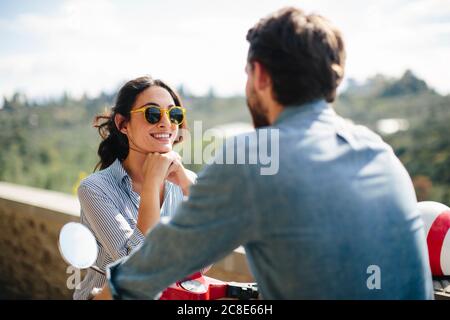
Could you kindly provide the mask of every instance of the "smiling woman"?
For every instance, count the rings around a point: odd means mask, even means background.
[[[99,146],[98,153],[101,159],[95,168],[105,169],[117,159],[124,161],[129,153],[129,149],[133,150],[137,148],[139,152],[171,151],[172,145],[182,141],[182,135],[176,136],[179,132],[178,128],[187,129],[186,121],[181,121],[178,125],[166,122],[167,118],[159,124],[160,116],[156,122],[153,115],[154,109],[152,106],[158,109],[160,115],[169,108],[175,105],[182,108],[181,100],[175,91],[161,80],[155,80],[150,77],[141,77],[134,80],[129,81],[120,89],[115,106],[111,111],[104,115],[97,116],[95,120],[95,126],[98,128],[100,136],[104,139]],[[171,140],[172,144],[161,147],[156,147],[160,150],[154,150],[154,141],[148,141],[150,145],[145,144],[140,140],[150,138],[146,135],[141,136],[142,128],[147,128],[153,133],[162,133],[164,130],[172,135]],[[134,141],[135,137],[139,141]]]
[[[185,112],[178,94],[161,80],[155,80],[150,77],[140,77],[126,83],[119,91],[115,105],[108,114],[97,116],[95,123],[103,140],[99,146],[98,153],[100,160],[96,167],[101,170],[92,174],[81,182],[78,192],[81,208],[81,222],[91,230],[96,238],[99,254],[95,264],[104,271],[106,266],[118,259],[128,255],[141,244],[147,231],[159,221],[160,216],[171,216],[182,199],[189,194],[189,186],[195,181],[195,174],[185,169],[182,164],[180,156],[172,150],[172,146],[182,140],[181,129],[186,129]],[[88,299],[95,291],[103,286],[106,280],[105,276],[90,269],[74,294],[74,299]]]

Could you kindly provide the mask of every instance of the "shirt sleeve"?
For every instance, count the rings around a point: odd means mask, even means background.
[[[174,216],[170,219],[164,219],[159,223],[148,233],[143,245],[127,258],[110,265],[107,271],[107,276],[113,297],[117,299],[154,299],[163,290],[173,283],[194,272],[224,257],[234,249],[241,245],[245,245],[253,236],[252,220],[254,215],[250,212],[243,211],[242,202],[251,201],[249,193],[245,191],[245,181],[249,180],[238,169],[241,165],[213,165],[208,167],[199,175],[196,184],[192,186],[189,200],[182,203]]]
[[[78,190],[78,196],[83,213],[98,242],[102,245],[113,260],[117,260],[130,254],[138,245],[142,244],[145,237],[137,227],[133,229],[125,218],[111,200],[105,194],[98,190],[81,184]]]

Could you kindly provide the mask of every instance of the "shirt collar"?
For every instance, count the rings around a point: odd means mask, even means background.
[[[111,164],[110,169],[112,174],[120,183],[124,178],[124,177],[128,176],[128,175],[119,159],[117,159]]]
[[[305,104],[299,105],[285,106],[283,110],[276,120],[275,119],[274,125],[278,125],[295,116],[300,115],[305,116],[308,114],[316,114],[326,110],[331,109],[329,104],[325,100],[321,99],[320,100],[316,100]]]

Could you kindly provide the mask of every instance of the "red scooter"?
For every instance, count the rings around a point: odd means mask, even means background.
[[[177,282],[164,290],[159,300],[212,300],[228,298],[243,300],[254,299],[258,299],[258,291],[256,283],[248,283],[226,282],[203,275],[199,272],[197,272],[183,280]]]
[[[235,299],[245,300],[258,298],[258,291],[256,283],[225,282],[204,275],[199,271],[182,280],[177,282],[170,286],[162,292],[160,300],[198,300]],[[95,238],[89,229],[80,223],[70,222],[63,226],[60,232],[59,239],[59,250],[64,260],[69,264],[79,269],[85,269],[90,268],[104,275],[104,271],[94,265],[98,252],[97,244]]]

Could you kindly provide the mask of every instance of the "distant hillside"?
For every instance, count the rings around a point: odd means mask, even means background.
[[[424,80],[419,79],[409,70],[399,79],[390,79],[379,75],[368,80],[362,85],[351,85],[339,98],[335,107],[338,113],[350,119],[359,124],[365,125],[376,131],[378,120],[394,118],[406,120],[409,125],[408,131],[400,131],[394,134],[382,136],[391,145],[414,179],[419,200],[432,199],[450,204],[450,95],[442,96],[427,86]]]
[[[73,99],[66,95],[59,99],[38,103],[29,100],[23,95],[18,93],[9,98],[4,98],[4,106],[0,111],[0,144],[2,148],[0,155],[0,180],[49,189],[72,193],[78,180],[93,170],[98,160],[97,151],[100,139],[96,129],[91,126],[95,115],[101,113],[112,105],[114,100],[114,95],[104,93],[94,98]],[[202,120],[203,130],[221,124],[231,122],[251,122],[243,97],[217,98],[213,96],[201,97],[186,96],[183,100],[187,111],[188,126],[193,127],[194,120]],[[198,171],[200,165],[189,167]]]
[[[0,144],[2,148],[0,155],[0,180],[72,193],[79,179],[92,171],[98,159],[96,153],[100,140],[96,131],[92,126],[93,117],[113,104],[114,95],[105,93],[93,98],[74,99],[66,94],[52,101],[40,102],[31,101],[25,96],[18,93],[10,97],[4,99],[4,106],[0,111]],[[391,145],[414,179],[419,199],[432,199],[450,204],[450,100],[450,96],[441,96],[410,71],[406,71],[400,79],[393,79],[378,75],[361,84],[350,81],[347,90],[340,95],[335,105],[337,112],[356,123],[365,125],[376,131],[378,121],[385,119],[404,119],[408,124],[408,130],[382,136]],[[208,96],[196,97],[183,93],[183,100],[188,111],[188,124],[192,128],[194,120],[202,120],[203,129],[231,122],[251,122],[244,97],[218,98],[211,92]],[[202,166],[197,165],[190,168],[197,170]]]

